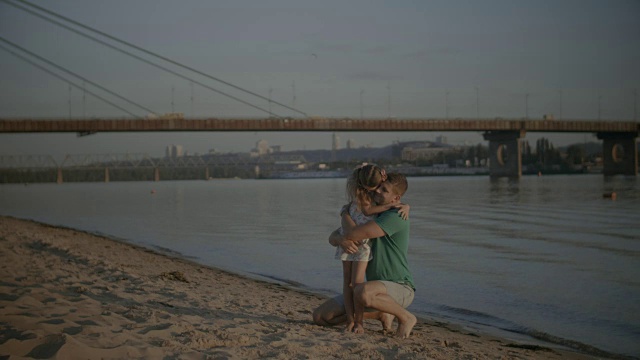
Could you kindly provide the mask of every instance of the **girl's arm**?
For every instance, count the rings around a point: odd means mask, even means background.
[[[350,230],[357,225],[355,223],[349,214],[348,212],[344,213],[341,217],[341,225],[344,233],[348,232]]]
[[[362,206],[361,211],[364,215],[369,216],[370,216],[381,213],[390,209],[395,206],[391,204],[383,205],[377,205],[374,203],[368,203],[370,204],[365,204]]]
[[[380,205],[370,204],[367,206],[365,205],[361,210],[364,215],[369,216],[381,213],[388,210],[392,208],[398,208],[399,210],[398,212],[404,220],[407,220],[409,216],[409,212],[410,206],[407,204],[401,203],[399,204],[394,204]]]
[[[341,217],[341,226],[344,234],[352,228],[356,226],[355,222],[354,222],[349,213],[349,208],[350,210],[351,203],[350,203],[343,206],[340,213]]]

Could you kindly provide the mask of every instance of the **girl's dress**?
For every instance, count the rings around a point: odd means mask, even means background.
[[[345,261],[368,261],[372,259],[371,248],[369,243],[369,239],[364,239],[358,247],[358,251],[356,253],[352,254],[345,253],[341,246],[337,246],[336,250],[335,259]],[[371,216],[367,216],[358,210],[355,202],[352,202],[349,207],[349,214],[356,224],[357,225],[361,225],[366,223],[374,219],[375,215]],[[339,233],[344,234],[342,227]]]

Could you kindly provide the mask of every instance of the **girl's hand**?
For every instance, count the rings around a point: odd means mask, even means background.
[[[410,207],[408,204],[404,204],[402,203],[397,205],[394,207],[399,209],[398,213],[401,215],[401,216],[403,220],[407,220],[409,217],[409,213]]]

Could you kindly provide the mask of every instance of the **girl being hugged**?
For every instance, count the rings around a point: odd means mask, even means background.
[[[408,219],[409,206],[405,204],[395,205],[377,205],[373,199],[374,192],[387,177],[385,170],[376,165],[366,164],[356,167],[347,181],[347,196],[350,203],[343,207],[341,215],[348,212],[355,225],[361,225],[373,220],[378,214],[388,210],[393,207],[399,208],[399,213],[404,219]],[[369,238],[361,242],[356,253],[352,254],[345,253],[341,247],[337,247],[335,258],[341,260],[343,265],[343,292],[345,309],[347,317],[347,326],[344,332],[364,333],[363,325],[364,309],[356,307],[354,303],[353,290],[358,284],[364,283],[366,270],[367,262],[372,259]],[[346,228],[354,226],[343,218],[340,234],[346,233]]]

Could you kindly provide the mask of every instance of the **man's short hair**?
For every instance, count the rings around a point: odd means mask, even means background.
[[[400,196],[404,195],[408,188],[408,183],[406,178],[404,174],[394,172],[387,174],[386,182],[390,183],[393,187],[395,194]]]

